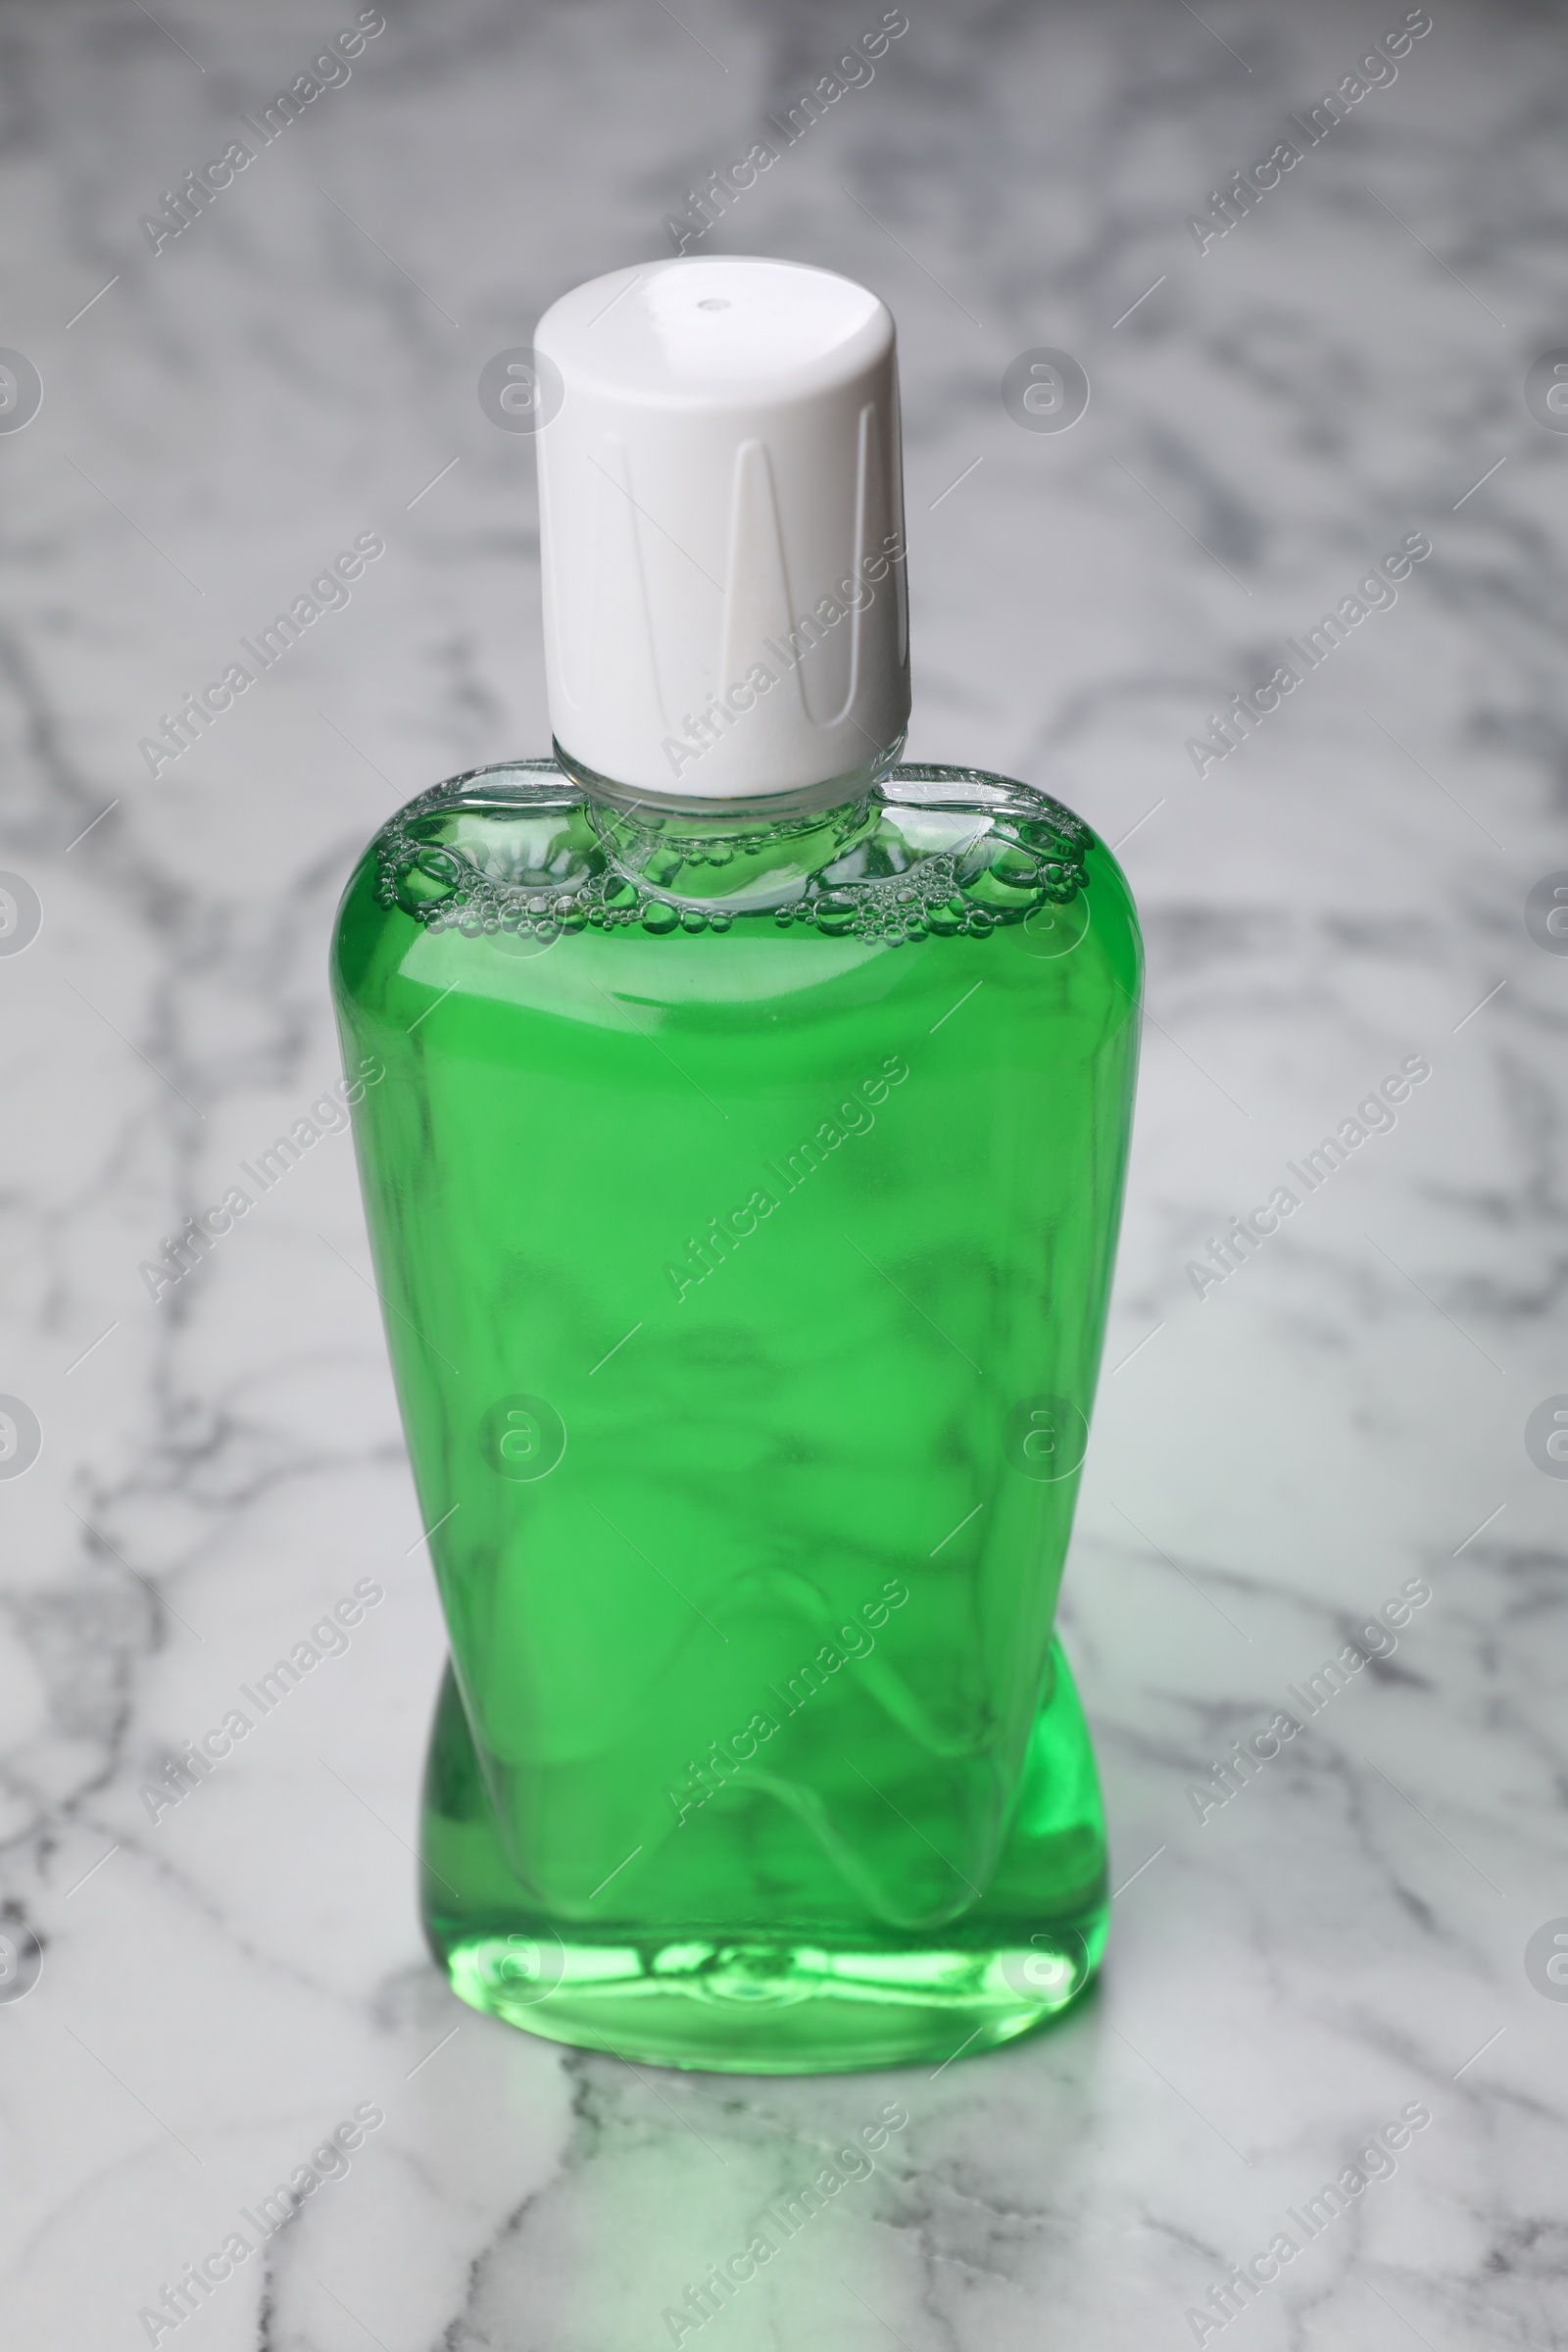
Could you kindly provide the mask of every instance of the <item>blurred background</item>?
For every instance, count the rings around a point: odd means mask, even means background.
[[[8,0],[0,10],[0,2263],[12,2331],[35,2352],[178,2340],[270,2352],[629,2352],[693,2336],[664,2316],[773,2197],[895,2097],[911,2119],[862,2180],[704,2330],[705,2342],[834,2352],[1249,2341],[1336,2352],[1557,2342],[1568,2074],[1568,1891],[1562,1838],[1568,1224],[1562,1152],[1567,799],[1568,382],[1568,26],[1551,5],[1250,0],[839,7],[650,0],[243,7],[207,0]],[[333,905],[363,842],[399,804],[450,771],[546,748],[532,440],[506,427],[481,379],[563,289],[687,244],[845,270],[890,302],[901,331],[915,704],[909,757],[990,765],[1049,788],[1120,848],[1150,945],[1145,1066],[1116,1303],[1062,1617],[1104,1774],[1118,1900],[1103,1986],[1057,2030],[981,2062],[822,2082],[664,2076],[539,2044],[458,2007],[421,1953],[412,1892],[416,1776],[445,1645],[397,1426],[347,1140],[336,1128],[177,1286],[140,1271],[338,1076],[323,967]],[[387,1599],[221,1771],[153,1822],[140,1792],[364,1575]],[[1261,1773],[1217,1804],[1214,1767],[1412,1586],[1430,1595]],[[384,2117],[278,2232],[208,2292],[177,2282],[361,2106]],[[385,551],[210,725],[180,711],[364,536]],[[1330,1135],[1346,1162],[1223,1281],[1209,1249]],[[1300,2208],[1410,2106],[1431,2117],[1313,2232]],[[1285,662],[1302,683],[1254,728],[1219,722]],[[1250,2300],[1225,2278],[1285,2232],[1297,2251]],[[1386,1124],[1355,1108],[1412,1059],[1429,1066]],[[1428,549],[1385,594],[1357,583],[1417,541]],[[1342,629],[1313,667],[1288,651],[1330,612]],[[731,170],[764,136],[783,152],[748,188]],[[764,125],[831,82],[791,144]]]

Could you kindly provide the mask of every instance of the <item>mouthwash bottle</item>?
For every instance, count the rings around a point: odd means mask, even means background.
[[[331,962],[345,1056],[385,1065],[353,1113],[369,1237],[413,1470],[451,1638],[424,1782],[420,1892],[428,1940],[463,1999],[532,2033],[651,2063],[780,2074],[950,2057],[1015,2037],[1074,1999],[1099,1963],[1105,1928],[1105,1847],[1094,1757],[1053,1619],[1094,1396],[1123,1186],[1139,1030],[1141,946],[1126,882],[1086,824],[1035,786],[964,767],[898,764],[909,705],[896,339],[883,303],[838,274],[764,259],[686,258],[615,272],[564,295],[539,325],[533,373],[553,756],[476,769],[414,799],[371,843],[346,889]]]

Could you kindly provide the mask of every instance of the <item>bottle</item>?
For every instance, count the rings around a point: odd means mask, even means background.
[[[1139,1029],[1141,947],[1126,882],[1089,827],[1035,787],[964,767],[899,764],[909,701],[894,322],[874,295],[831,272],[769,260],[706,257],[618,270],[557,301],[538,327],[534,365],[552,755],[464,773],[410,802],[371,843],[345,891],[331,965],[347,1070],[381,1068],[353,1111],[369,1239],[415,1481],[451,1638],[426,1764],[421,1898],[428,1941],[464,2000],[536,2034],[649,2063],[784,2074],[950,2057],[1008,2040],[1066,2005],[1094,1974],[1105,1936],[1105,1846],[1094,1757],[1053,1619],[1097,1377],[1124,1177]]]

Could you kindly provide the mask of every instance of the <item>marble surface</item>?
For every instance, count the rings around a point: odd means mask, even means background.
[[[748,2216],[895,2097],[910,2119],[860,2181],[700,2333],[705,2345],[960,2352],[1229,2342],[1339,2352],[1561,2343],[1568,2015],[1538,1933],[1564,1915],[1564,1487],[1526,1450],[1528,1417],[1568,1385],[1562,1106],[1568,962],[1531,938],[1526,896],[1568,858],[1568,442],[1526,407],[1526,370],[1568,338],[1563,265],[1568,49],[1552,10],[1435,0],[1433,29],[1222,237],[1188,224],[1405,14],[1331,0],[1020,8],[909,0],[909,30],[711,230],[707,249],[798,255],[862,275],[894,304],[903,346],[918,756],[985,763],[1048,783],[1123,849],[1150,940],[1150,1028],[1113,1328],[1063,1612],[1102,1763],[1119,1893],[1102,1991],[1058,2030],[991,2059],[825,2082],[683,2078],[563,2053],[463,2010],[422,1957],[410,1887],[416,1776],[443,1645],[371,1296],[348,1142],[330,1134],[204,1266],[154,1304],[137,1268],[337,1073],[321,970],[333,901],[359,844],[389,808],[447,771],[544,745],[531,446],[480,411],[477,375],[566,284],[669,247],[664,220],[878,17],[710,0],[396,5],[350,72],[156,255],[140,221],[358,12],[184,0],[12,3],[0,18],[0,341],[39,371],[42,410],[0,440],[0,864],[37,894],[42,930],[0,959],[5,1151],[1,1386],[37,1416],[41,1455],[0,1486],[0,2253],[7,2338],[43,2352],[174,2340],[227,2352],[636,2352],[674,2340],[664,2310],[746,2238]],[[238,1755],[153,1825],[138,1789],[366,1573],[387,1600]],[[257,688],[154,778],[139,743],[359,533],[387,551]],[[1188,742],[1409,533],[1432,552],[1240,749],[1200,762]],[[1200,1287],[1188,1267],[1409,1055],[1432,1073],[1239,1270]],[[138,2316],[361,2108],[385,2119],[176,2331]],[[1414,1580],[1431,1600],[1223,1807],[1190,1792]],[[1093,396],[1070,431],[1021,430],[998,389],[1010,361],[1044,346],[1077,359]],[[1408,2105],[1432,2119],[1312,2239],[1289,2219]],[[1223,2328],[1189,2316],[1284,2230],[1301,2249]]]

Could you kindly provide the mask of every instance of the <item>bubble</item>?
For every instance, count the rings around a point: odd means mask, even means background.
[[[1037,886],[1041,878],[1040,864],[1031,853],[1017,845],[1005,844],[999,849],[991,863],[991,871],[1000,882],[1012,889],[1029,890]]]
[[[495,945],[498,951],[512,960],[532,958],[545,954],[557,943],[561,935],[559,927],[554,924],[537,925],[524,922],[514,928],[509,927],[496,934]]]

